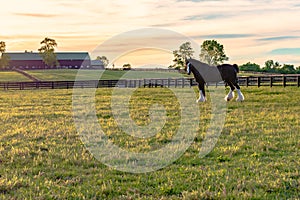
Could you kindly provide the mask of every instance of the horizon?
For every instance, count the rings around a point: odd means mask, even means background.
[[[229,59],[228,63],[244,64],[248,62],[256,63],[263,67],[265,61],[273,60],[283,64],[292,64],[296,67],[300,66],[300,30],[295,26],[300,18],[300,1],[282,0],[275,1],[269,0],[240,0],[236,1],[230,0],[168,0],[163,2],[146,0],[130,0],[125,2],[120,0],[113,1],[103,1],[89,0],[75,1],[61,0],[53,1],[47,0],[43,1],[31,0],[17,7],[20,3],[15,0],[4,3],[0,17],[7,20],[3,22],[0,39],[6,43],[6,52],[20,52],[31,51],[36,52],[40,46],[40,42],[46,37],[54,38],[58,45],[56,52],[87,52],[91,54],[101,44],[115,36],[130,31],[146,27],[167,29],[181,34],[195,41],[200,46],[204,40],[214,39],[224,46],[225,52]],[[116,65],[120,66],[125,63],[130,63],[133,67],[154,64],[168,67],[172,63],[173,57],[172,52],[164,52],[158,49],[142,48],[119,56],[117,60],[108,60]],[[126,48],[129,44],[124,43],[120,46],[110,48],[99,57],[109,55],[111,50],[115,48]],[[142,40],[144,35],[137,35]],[[197,59],[199,55],[193,55]]]

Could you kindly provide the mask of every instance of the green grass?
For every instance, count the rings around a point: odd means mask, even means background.
[[[14,71],[0,71],[0,82],[17,82],[30,81],[30,79],[29,79],[23,75]]]
[[[264,73],[256,72],[258,73],[250,72],[242,71],[238,73],[238,76],[256,76],[254,77],[261,76],[267,76],[272,75],[276,75],[280,76],[285,74],[276,73],[278,74],[270,73]]]
[[[81,74],[80,72],[78,76],[77,75],[78,70],[72,69],[61,69],[57,70],[36,70],[26,71],[26,72],[35,77],[41,80],[50,81],[61,81],[65,80],[67,81],[71,81],[75,80],[76,77],[81,80],[96,80],[100,78],[99,76],[101,71],[97,70],[81,70]],[[139,71],[119,71],[105,70],[101,78],[102,79],[106,80],[113,79],[118,79],[127,73],[130,73],[130,78],[148,77],[149,78],[161,76],[168,77],[178,77],[181,75],[177,73],[161,72],[155,72],[149,71],[151,72]]]
[[[299,198],[300,190],[300,175],[299,171],[300,139],[300,89],[295,87],[274,87],[248,88],[242,87],[246,99],[244,103],[229,102],[225,126],[215,148],[204,158],[199,158],[198,153],[211,117],[209,101],[200,105],[200,126],[194,142],[184,155],[169,166],[161,170],[144,174],[134,174],[122,172],[111,169],[95,159],[84,147],[74,126],[72,108],[72,90],[0,91],[0,125],[1,129],[0,140],[0,199],[292,199]],[[171,139],[178,126],[178,121],[180,117],[179,106],[174,95],[168,89],[160,88],[143,88],[136,91],[131,100],[131,116],[139,125],[146,125],[149,121],[148,110],[153,103],[159,103],[165,106],[168,119],[162,131],[152,138],[148,139],[135,139],[124,134],[118,127],[111,113],[110,105],[112,89],[98,89],[96,95],[97,115],[100,123],[111,141],[125,149],[141,152],[145,152],[162,147]]]

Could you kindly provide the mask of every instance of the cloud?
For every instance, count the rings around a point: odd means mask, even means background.
[[[223,1],[221,0],[177,0],[177,2],[186,2],[184,1],[189,2],[187,1],[194,2],[203,2],[216,1]]]
[[[281,40],[294,39],[299,39],[300,37],[300,36],[280,36],[276,37],[270,37],[258,39],[258,41],[277,41]]]
[[[226,17],[230,17],[230,15],[220,14],[208,14],[206,15],[193,15],[185,17],[183,20],[189,21],[192,20],[209,20],[221,18],[224,19]]]
[[[300,48],[277,48],[279,49],[275,49],[270,52],[269,53],[269,54],[274,55],[300,55]]]
[[[211,35],[204,35],[196,36],[196,38],[200,38],[213,39],[227,39],[242,38],[252,37],[256,35],[252,34],[213,34]]]
[[[36,13],[14,13],[14,15],[27,17],[31,17],[44,18],[50,18],[60,16],[56,14],[52,14]]]

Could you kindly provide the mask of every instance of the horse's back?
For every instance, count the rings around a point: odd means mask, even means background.
[[[189,59],[189,61],[195,68],[199,73],[201,75],[205,82],[218,82],[222,81],[222,77],[220,73],[220,72],[217,67],[208,65],[208,64],[200,62],[200,61],[193,59]]]

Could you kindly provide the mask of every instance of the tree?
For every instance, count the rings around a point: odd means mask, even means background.
[[[224,46],[220,44],[215,40],[205,40],[201,46],[200,60],[210,65],[217,65],[221,64],[229,59],[226,55],[224,51]]]
[[[242,65],[238,68],[242,71],[253,71],[257,72],[260,71],[260,65],[259,65],[255,63],[248,62],[248,63]]]
[[[130,70],[131,68],[131,64],[124,64],[123,66],[123,70]]]
[[[300,74],[300,67],[299,65],[296,69],[296,73],[299,74]]]
[[[102,61],[102,62],[105,68],[106,67],[107,67],[109,63],[109,61],[106,56],[97,56],[96,60],[98,60]]]
[[[174,50],[176,51],[173,51],[174,58],[173,62],[175,63],[172,65],[172,68],[178,69],[183,68],[184,64],[184,59],[180,54],[178,50]]]
[[[174,50],[173,52],[174,58],[173,62],[175,63],[170,67],[177,69],[179,69],[184,68],[185,64],[185,59],[193,57],[194,52],[191,46],[191,43],[189,42],[184,42],[179,48],[179,50]]]
[[[54,50],[55,52],[55,47],[57,47],[57,44],[55,40],[47,37],[39,44],[43,45],[38,50],[43,59],[43,60],[46,65],[51,67],[59,65]]]
[[[6,45],[4,41],[0,41],[0,53],[3,54],[6,50]]]
[[[4,68],[8,65],[9,61],[9,57],[8,56],[4,54],[6,50],[6,45],[4,41],[0,41],[0,51],[1,55],[0,62],[0,68]]]
[[[265,67],[263,69],[267,70],[271,70],[272,69],[274,65],[274,61],[273,60],[269,60],[265,62]]]
[[[280,73],[287,74],[292,74],[296,73],[296,71],[294,67],[294,65],[288,64],[284,64],[282,68],[278,71],[280,71]]]
[[[190,42],[186,42],[182,44],[179,48],[179,53],[184,59],[187,58],[191,58],[193,56],[194,52],[194,51],[191,46],[191,43]]]
[[[275,62],[272,60],[267,60],[265,63],[265,65],[262,69],[262,71],[267,72],[277,72],[281,65],[277,62]]]
[[[10,58],[8,55],[4,54],[1,55],[0,64],[0,68],[4,69],[4,68],[8,67],[9,62]]]

